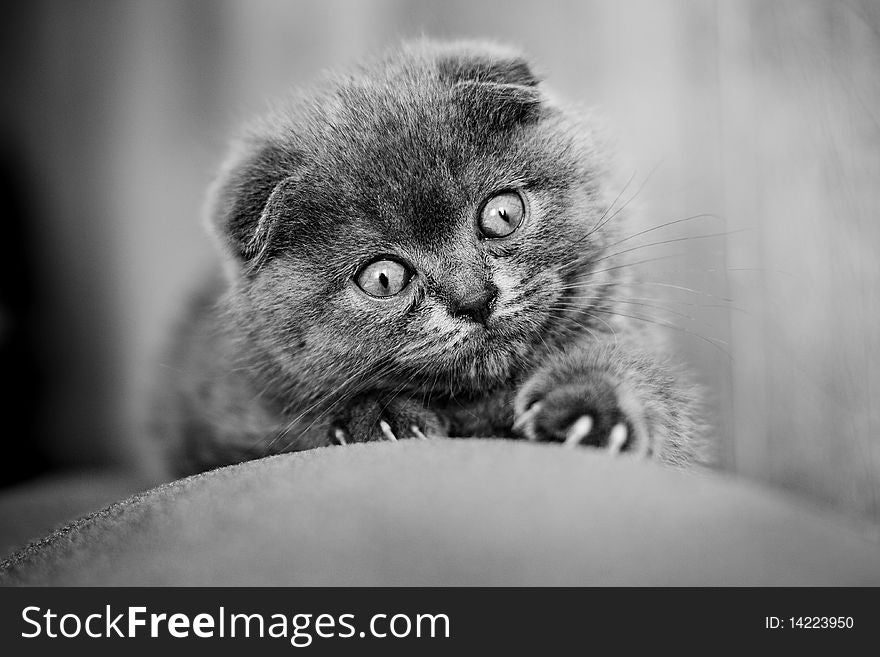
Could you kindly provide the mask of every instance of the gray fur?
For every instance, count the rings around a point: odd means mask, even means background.
[[[185,317],[172,354],[174,367],[160,389],[157,425],[177,473],[193,472],[272,453],[301,450],[332,443],[385,439],[381,419],[396,437],[428,435],[519,437],[513,421],[539,399],[547,402],[523,431],[533,439],[558,440],[570,419],[586,412],[597,418],[596,429],[618,419],[631,427],[631,442],[674,464],[694,461],[700,428],[691,387],[646,346],[655,340],[614,313],[612,298],[624,294],[622,271],[609,268],[615,260],[599,260],[626,221],[623,214],[607,222],[616,188],[592,125],[585,117],[549,98],[529,64],[516,52],[484,44],[419,42],[401,47],[351,73],[330,76],[281,105],[240,136],[211,191],[207,220],[228,261],[225,280],[212,281]],[[415,272],[409,286],[396,296],[378,300],[362,293],[352,281],[362,264],[383,253],[407,260]],[[481,239],[475,223],[485,199],[503,190],[521,190],[528,212],[521,227],[505,239]],[[501,290],[485,327],[448,313],[457,300],[472,297],[491,284]]]

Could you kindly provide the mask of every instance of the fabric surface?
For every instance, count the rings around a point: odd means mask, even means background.
[[[4,563],[0,580],[3,584],[111,585],[880,585],[880,544],[833,515],[821,513],[768,490],[714,473],[687,473],[624,457],[613,459],[592,450],[570,450],[554,445],[488,440],[441,440],[349,445],[267,458],[181,480],[143,493],[76,522],[22,550]]]
[[[0,492],[0,560],[11,552],[32,540],[40,537],[80,516],[93,512],[156,484],[133,472],[123,470],[101,469],[61,472],[36,478]]]

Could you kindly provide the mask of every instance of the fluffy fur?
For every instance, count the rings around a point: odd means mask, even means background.
[[[683,464],[697,459],[700,427],[690,386],[652,350],[655,338],[614,312],[625,282],[607,251],[627,219],[613,201],[618,191],[589,120],[550,98],[527,62],[517,53],[493,45],[420,43],[406,45],[348,74],[333,75],[281,105],[238,139],[210,194],[208,219],[228,262],[225,278],[216,280],[194,301],[172,351],[173,375],[162,383],[157,422],[176,472],[187,473],[270,454],[337,443],[408,437],[487,435],[563,441],[578,418],[589,415],[593,426],[581,443],[603,447],[615,426],[626,427],[624,449]],[[353,281],[361,267],[378,256],[394,256],[412,265],[413,277],[400,295],[379,299],[364,294]],[[526,216],[517,230],[503,239],[485,239],[476,224],[485,200],[504,190],[517,190],[525,200]],[[450,310],[493,289],[489,318],[482,324]]]

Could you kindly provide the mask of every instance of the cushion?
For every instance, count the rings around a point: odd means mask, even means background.
[[[357,444],[265,458],[187,478],[144,492],[72,523],[13,555],[0,567],[0,582],[7,584],[94,585],[860,585],[880,585],[880,544],[857,527],[765,488],[714,472],[685,472],[628,457],[612,458],[598,451],[505,440],[434,440]]]

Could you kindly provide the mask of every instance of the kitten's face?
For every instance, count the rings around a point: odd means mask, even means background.
[[[572,328],[560,316],[572,311],[571,283],[587,271],[600,246],[595,239],[582,240],[603,212],[594,157],[578,123],[545,100],[527,69],[502,70],[513,82],[486,76],[493,58],[481,59],[476,73],[459,60],[433,55],[420,62],[395,61],[373,77],[347,80],[298,109],[292,124],[265,139],[262,164],[271,159],[274,189],[259,222],[248,229],[262,236],[240,251],[256,263],[240,279],[239,292],[256,337],[293,369],[324,375],[334,385],[441,392],[474,393],[507,383],[537,358],[547,344],[568,339]]]

